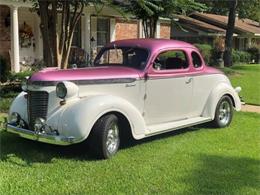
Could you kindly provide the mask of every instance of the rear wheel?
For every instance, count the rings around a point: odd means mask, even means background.
[[[213,125],[216,127],[221,128],[228,126],[231,123],[233,115],[233,108],[232,101],[230,97],[225,95],[219,101],[217,105],[215,113],[215,117],[213,121]]]
[[[106,159],[110,158],[116,154],[119,148],[120,142],[119,130],[118,119],[114,114],[109,114],[102,117],[97,121],[92,130],[89,139],[89,144],[92,154],[98,158],[105,159]]]

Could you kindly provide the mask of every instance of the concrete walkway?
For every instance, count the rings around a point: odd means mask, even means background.
[[[260,106],[251,105],[245,104],[246,105],[242,105],[241,111],[248,112],[253,112],[260,113]]]

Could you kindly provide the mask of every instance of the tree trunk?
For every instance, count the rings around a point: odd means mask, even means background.
[[[82,14],[84,6],[85,6],[84,1],[79,0],[69,1],[59,1],[58,5],[58,1],[50,0],[38,0],[39,4],[39,10],[41,21],[40,27],[42,35],[43,40],[43,44],[44,62],[46,66],[57,66],[62,69],[66,69],[68,65],[68,61],[72,42],[73,38],[73,34]],[[57,28],[58,26],[57,22],[58,12],[58,6],[61,11],[62,16],[60,26],[61,32],[58,32]]]
[[[236,15],[237,1],[238,0],[231,0],[230,3],[229,14],[228,19],[228,23],[226,33],[225,45],[224,60],[224,66],[231,66],[233,65],[232,58],[232,50],[233,36],[235,24]]]
[[[41,22],[40,26],[43,42],[43,56],[44,64],[47,66],[52,66],[53,62],[52,61],[52,56],[50,48],[50,40],[48,35],[49,35],[49,24],[48,17],[49,19],[48,12],[48,8],[49,2],[47,1],[39,1],[39,8],[40,6],[39,12],[41,20]]]
[[[144,32],[145,38],[155,38],[156,31],[157,27],[157,23],[158,19],[154,18],[148,18],[150,19],[142,20],[142,24]]]

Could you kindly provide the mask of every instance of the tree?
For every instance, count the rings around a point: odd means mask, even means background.
[[[84,7],[90,5],[90,4],[95,5],[104,3],[103,1],[91,0],[31,0],[34,4],[34,8],[37,10],[41,20],[40,27],[43,40],[43,45],[44,61],[47,66],[56,66],[62,69],[66,69],[67,68],[70,51],[73,38],[73,34],[83,12]],[[59,23],[58,20],[59,16],[61,18]]]
[[[205,9],[204,5],[200,3],[198,3],[193,0],[128,0],[120,4],[125,10],[126,12],[130,13],[138,19],[142,20],[142,25],[144,30],[144,34],[146,38],[155,38],[155,35],[157,27],[157,23],[160,17],[163,17],[170,18],[174,17],[174,14],[184,14],[188,12],[198,10],[196,11],[201,11]]]
[[[233,65],[232,58],[232,50],[233,36],[235,25],[236,14],[237,4],[237,0],[232,0],[228,3],[230,4],[229,10],[228,21],[226,32],[225,44],[224,59],[224,66],[231,66]]]
[[[224,61],[224,65],[227,66],[231,66],[233,65],[232,58],[232,48],[233,36],[235,25],[236,13],[241,18],[245,18],[254,19],[252,20],[260,21],[260,11],[259,13],[260,5],[260,0],[252,0],[248,1],[240,0],[231,0],[227,1],[223,0],[214,1],[210,0],[200,0],[200,2],[205,3],[208,7],[208,11],[211,13],[220,14],[224,15],[228,14],[228,22],[226,32],[225,42]]]
[[[237,8],[236,12],[239,16],[241,18],[248,18],[256,21],[260,21],[260,14],[259,9],[260,11],[260,0],[252,0],[248,1],[244,0],[237,0]],[[207,5],[208,9],[206,10],[211,13],[223,15],[227,15],[229,11],[229,1],[225,0],[196,0],[206,5]]]

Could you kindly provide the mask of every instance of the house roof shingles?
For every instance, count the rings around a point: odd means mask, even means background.
[[[186,16],[182,15],[178,15],[179,23],[182,24],[190,25],[190,26],[198,28],[206,32],[213,33],[221,34],[225,34],[226,30],[210,24],[193,18]]]
[[[201,21],[215,25],[221,28],[227,28],[228,18],[227,16],[213,14],[203,13],[195,13],[191,15],[191,17]],[[248,19],[236,19],[235,22],[235,30],[236,32],[252,34],[255,36],[260,36],[260,28],[259,23]]]

